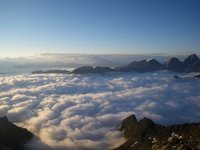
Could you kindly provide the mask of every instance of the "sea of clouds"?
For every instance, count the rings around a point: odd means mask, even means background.
[[[101,75],[94,74],[88,75],[72,75],[47,74],[33,75],[29,74],[19,75],[0,75],[0,116],[6,115],[8,119],[18,125],[26,128],[36,135],[41,140],[35,139],[27,146],[33,149],[57,149],[86,150],[92,149],[93,150],[110,149],[121,144],[124,140],[121,134],[117,129],[119,127],[121,120],[134,113],[140,119],[145,116],[153,119],[156,123],[160,123],[166,125],[177,123],[196,122],[200,122],[200,79],[192,77],[194,74],[177,74],[183,79],[173,79],[174,73],[165,71],[151,73],[109,73]]]

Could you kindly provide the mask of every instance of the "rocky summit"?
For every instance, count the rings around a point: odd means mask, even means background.
[[[165,126],[160,125],[155,123],[151,120],[147,118],[143,118],[139,122],[133,114],[122,121],[121,125],[120,130],[124,135],[127,140],[126,142],[114,150],[199,150],[200,148],[200,123],[194,123],[177,125]]]
[[[9,121],[8,121],[7,117],[3,117],[1,118],[0,119],[0,149],[22,149],[23,144],[25,144],[30,140],[32,139],[34,135],[30,132],[27,130],[23,128],[21,128],[15,125]]]

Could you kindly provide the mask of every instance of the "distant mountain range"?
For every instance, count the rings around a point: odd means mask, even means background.
[[[153,121],[147,118],[143,118],[139,122],[133,114],[122,121],[121,125],[120,130],[124,135],[127,140],[126,142],[114,150],[199,150],[200,148],[200,123],[195,123],[176,125],[167,126],[167,127],[154,123]]]
[[[169,60],[165,63],[166,68],[169,70],[176,72],[199,72],[200,70],[200,60],[197,55],[193,54],[189,56],[183,61],[185,62],[182,62],[176,58],[174,57]]]
[[[120,67],[116,68],[117,71],[128,72],[134,71],[137,72],[149,72],[153,71],[162,70],[166,69],[165,65],[160,63],[156,60],[154,59],[147,59],[149,60],[144,60],[131,62],[131,63],[125,66]]]
[[[77,68],[70,72],[71,71],[63,70],[56,70],[40,71],[36,71],[32,72],[33,74],[50,73],[63,73],[82,74],[88,74],[93,73],[100,74],[108,72],[151,72],[161,70],[169,70],[175,72],[189,73],[192,72],[200,72],[200,60],[196,54],[191,54],[193,55],[189,55],[183,62],[178,59],[179,58],[173,57],[168,60],[168,61],[163,64],[162,64],[155,59],[150,59],[138,61],[134,61],[124,66],[112,68],[108,67],[101,67],[85,66]]]

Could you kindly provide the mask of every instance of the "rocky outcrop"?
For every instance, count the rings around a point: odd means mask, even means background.
[[[35,74],[49,74],[53,73],[60,74],[66,74],[70,73],[70,71],[64,70],[48,70],[46,71],[34,71],[30,73]]]
[[[6,148],[13,149],[17,149],[19,147],[24,146],[22,145],[28,142],[28,141],[32,139],[34,135],[30,132],[27,130],[23,128],[21,128],[11,123],[6,117],[2,117],[1,119],[0,117],[0,149]]]
[[[100,74],[108,72],[111,72],[115,71],[115,70],[109,67],[96,67],[88,66],[84,66],[79,68],[78,68],[72,71],[71,73],[76,74],[86,74],[93,73]]]
[[[157,149],[163,150],[170,149],[168,150],[174,149],[185,150],[184,148],[188,149],[186,150],[191,150],[200,148],[200,123],[196,123],[177,125],[168,126],[166,127],[155,123],[151,120],[147,118],[144,118],[139,121],[138,122],[136,118],[133,114],[122,121],[121,125],[120,130],[124,135],[127,140],[126,142],[119,147],[114,150],[159,150]]]

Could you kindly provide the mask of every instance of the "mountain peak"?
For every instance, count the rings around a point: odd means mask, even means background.
[[[155,123],[150,119],[145,117],[139,121],[140,126],[145,127],[143,128],[150,127],[151,127],[155,125]]]
[[[136,120],[135,114],[134,116],[133,114],[129,116],[122,121],[121,128],[120,129],[121,131],[125,129],[127,125],[132,124],[130,125],[134,125],[138,123],[137,118]]]
[[[166,63],[173,62],[180,62],[180,60],[178,58],[174,57],[170,58]]]
[[[184,60],[185,70],[185,72],[196,72],[200,71],[200,60],[196,54],[193,54],[189,56]]]
[[[192,54],[188,56],[184,61],[185,64],[196,63],[200,63],[200,60],[196,54]]]
[[[182,63],[178,58],[174,57],[170,58],[165,64],[166,68],[172,71],[179,72],[183,72],[185,68],[184,67],[183,61]]]
[[[188,56],[189,57],[199,57],[194,53]]]

